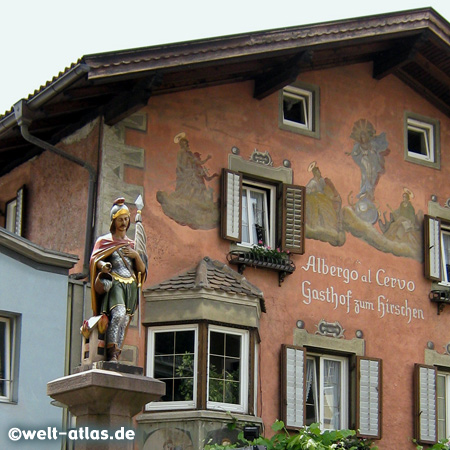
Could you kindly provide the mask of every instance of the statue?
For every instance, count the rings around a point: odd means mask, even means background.
[[[113,204],[110,215],[111,220],[110,233],[99,237],[95,243],[90,262],[92,302],[94,316],[102,315],[108,318],[109,322],[106,332],[106,359],[117,363],[122,347],[126,330],[133,315],[138,307],[141,287],[147,273],[147,257],[145,247],[146,238],[140,215],[143,205],[138,205],[139,197],[136,202],[138,209],[136,217],[136,237],[135,241],[127,237],[126,233],[130,225],[130,212],[123,197],[118,199]]]

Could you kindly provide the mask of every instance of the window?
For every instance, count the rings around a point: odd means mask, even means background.
[[[162,381],[166,384],[166,395],[158,402],[151,403],[150,409],[167,409],[169,405],[179,408],[192,408],[196,406],[197,371],[197,328],[190,326],[178,326],[170,328],[161,328],[149,329],[148,336],[148,346],[150,353],[147,363],[147,375]]]
[[[425,271],[427,278],[438,282],[443,285],[450,286],[450,221],[436,217],[426,215],[424,219]]]
[[[349,417],[355,417],[356,427],[359,436],[375,439],[381,437],[381,359],[356,356],[356,363],[357,371],[356,376],[351,377],[349,359],[354,357],[322,354],[307,351],[305,347],[289,346],[285,345],[282,349],[282,402],[283,406],[282,419],[288,428],[295,429],[318,422],[323,430],[349,428]],[[357,395],[354,404],[350,404],[350,385],[353,385]]]
[[[22,235],[23,221],[24,194],[24,187],[23,187],[17,191],[17,197],[6,203],[6,214],[5,225],[5,229],[20,236]]]
[[[209,328],[208,375],[208,408],[239,412],[246,412],[248,395],[247,393],[248,385],[248,333],[243,331],[232,330],[224,328],[214,327]]]
[[[440,167],[439,129],[439,122],[433,119],[427,118],[411,113],[405,113],[405,160],[439,169]]]
[[[254,394],[249,392],[249,382],[254,372],[254,364],[250,364],[250,357],[255,354],[250,351],[251,332],[244,330],[215,326],[203,323],[196,325],[178,325],[148,328],[148,337],[147,375],[164,382],[166,386],[166,395],[159,401],[148,403],[146,410],[159,411],[170,409],[209,409],[244,413],[248,413],[248,406],[254,398]]]
[[[320,356],[308,356],[306,367],[306,425],[310,425],[313,423],[320,423],[323,430],[335,430],[347,428],[348,393],[347,395],[348,376],[347,359],[342,357]]]
[[[275,187],[254,182],[245,182],[242,187],[242,237],[241,244],[251,246],[261,244],[269,246],[273,248],[274,244],[275,216],[274,212],[275,202]]]
[[[450,437],[450,373],[446,372],[437,372],[437,436],[439,440]]]
[[[229,240],[245,246],[251,246],[256,245],[260,242],[273,248],[280,247],[293,253],[304,253],[304,206],[305,190],[304,186],[298,186],[277,182],[271,183],[256,180],[253,176],[246,177],[243,173],[224,169],[222,175],[222,216],[221,227],[222,237]]]
[[[319,106],[319,91],[318,87],[298,82],[281,89],[280,98],[279,127],[283,129],[307,135],[318,138],[320,136],[319,131],[319,122],[318,118]]]
[[[13,317],[0,316],[0,401],[12,401],[13,399],[14,362],[15,352],[15,326],[16,322]]]

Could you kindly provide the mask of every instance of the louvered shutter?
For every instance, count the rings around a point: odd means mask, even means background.
[[[357,422],[358,436],[373,439],[381,439],[381,415],[382,369],[382,363],[381,359],[357,357],[357,403],[356,407],[357,411]]]
[[[15,230],[15,233],[20,236],[22,236],[23,230],[23,225],[24,203],[24,192],[25,188],[23,187],[17,191],[16,204]]]
[[[285,184],[283,185],[282,212],[282,246],[283,250],[288,250],[293,253],[303,254],[305,250],[304,247],[304,236],[305,196],[305,187]]]
[[[282,350],[282,407],[281,416],[287,428],[296,429],[305,426],[305,402],[306,356],[306,350],[301,347],[296,347],[283,345]]]
[[[415,438],[419,443],[430,444],[437,442],[437,397],[436,393],[437,373],[437,369],[433,366],[428,366],[416,364],[414,374],[414,403],[415,425]]]
[[[227,169],[222,169],[222,189],[221,196],[222,200],[221,205],[221,236],[225,239],[237,242],[241,242],[242,214],[242,175],[238,172],[234,172]]]
[[[429,279],[437,281],[441,281],[441,244],[440,219],[431,216],[425,215],[424,220],[424,252],[425,276]]]

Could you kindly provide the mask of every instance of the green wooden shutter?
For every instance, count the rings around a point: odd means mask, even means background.
[[[306,401],[305,397],[306,393],[305,385],[306,375],[306,348],[283,345],[282,350],[282,384],[282,407],[281,416],[287,428],[292,429],[297,429],[305,426],[305,409]]]
[[[424,444],[434,444],[437,440],[437,397],[436,393],[437,373],[437,367],[415,364],[414,373],[414,413],[415,437],[418,442]]]
[[[382,370],[382,360],[375,358],[371,358],[357,357],[357,402],[356,406],[357,414],[357,422],[358,436],[373,439],[381,439],[381,416]]]
[[[242,216],[242,175],[238,172],[231,171],[227,169],[222,169],[221,216],[221,234],[222,238],[236,242],[241,242]]]
[[[303,254],[305,250],[304,246],[305,198],[305,187],[287,184],[283,185],[282,210],[282,250],[288,250],[292,253]]]
[[[440,220],[435,217],[424,215],[424,253],[425,275],[427,278],[435,281],[441,281],[441,241]]]

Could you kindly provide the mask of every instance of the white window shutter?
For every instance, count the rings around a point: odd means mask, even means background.
[[[222,238],[237,242],[241,242],[242,214],[242,176],[240,173],[231,171],[227,169],[222,169],[222,190],[221,219],[221,232]]]
[[[431,216],[425,215],[424,220],[424,251],[425,273],[426,277],[432,280],[441,281],[441,242],[440,219]]]
[[[282,234],[282,246],[283,250],[288,250],[292,253],[304,254],[304,243],[305,238],[304,233],[305,211],[305,187],[285,184],[283,187],[283,193],[282,216],[283,221]]]
[[[357,400],[358,436],[376,439],[381,439],[381,400],[382,378],[382,363],[381,359],[357,357],[358,366],[357,389],[358,395]]]
[[[306,363],[306,350],[301,347],[296,347],[284,345],[282,349],[282,418],[287,428],[292,429],[302,428],[305,424],[305,385]]]
[[[436,367],[417,364],[415,366],[414,378],[415,432],[415,438],[419,443],[430,444],[437,442],[437,403],[436,394],[437,372]]]

